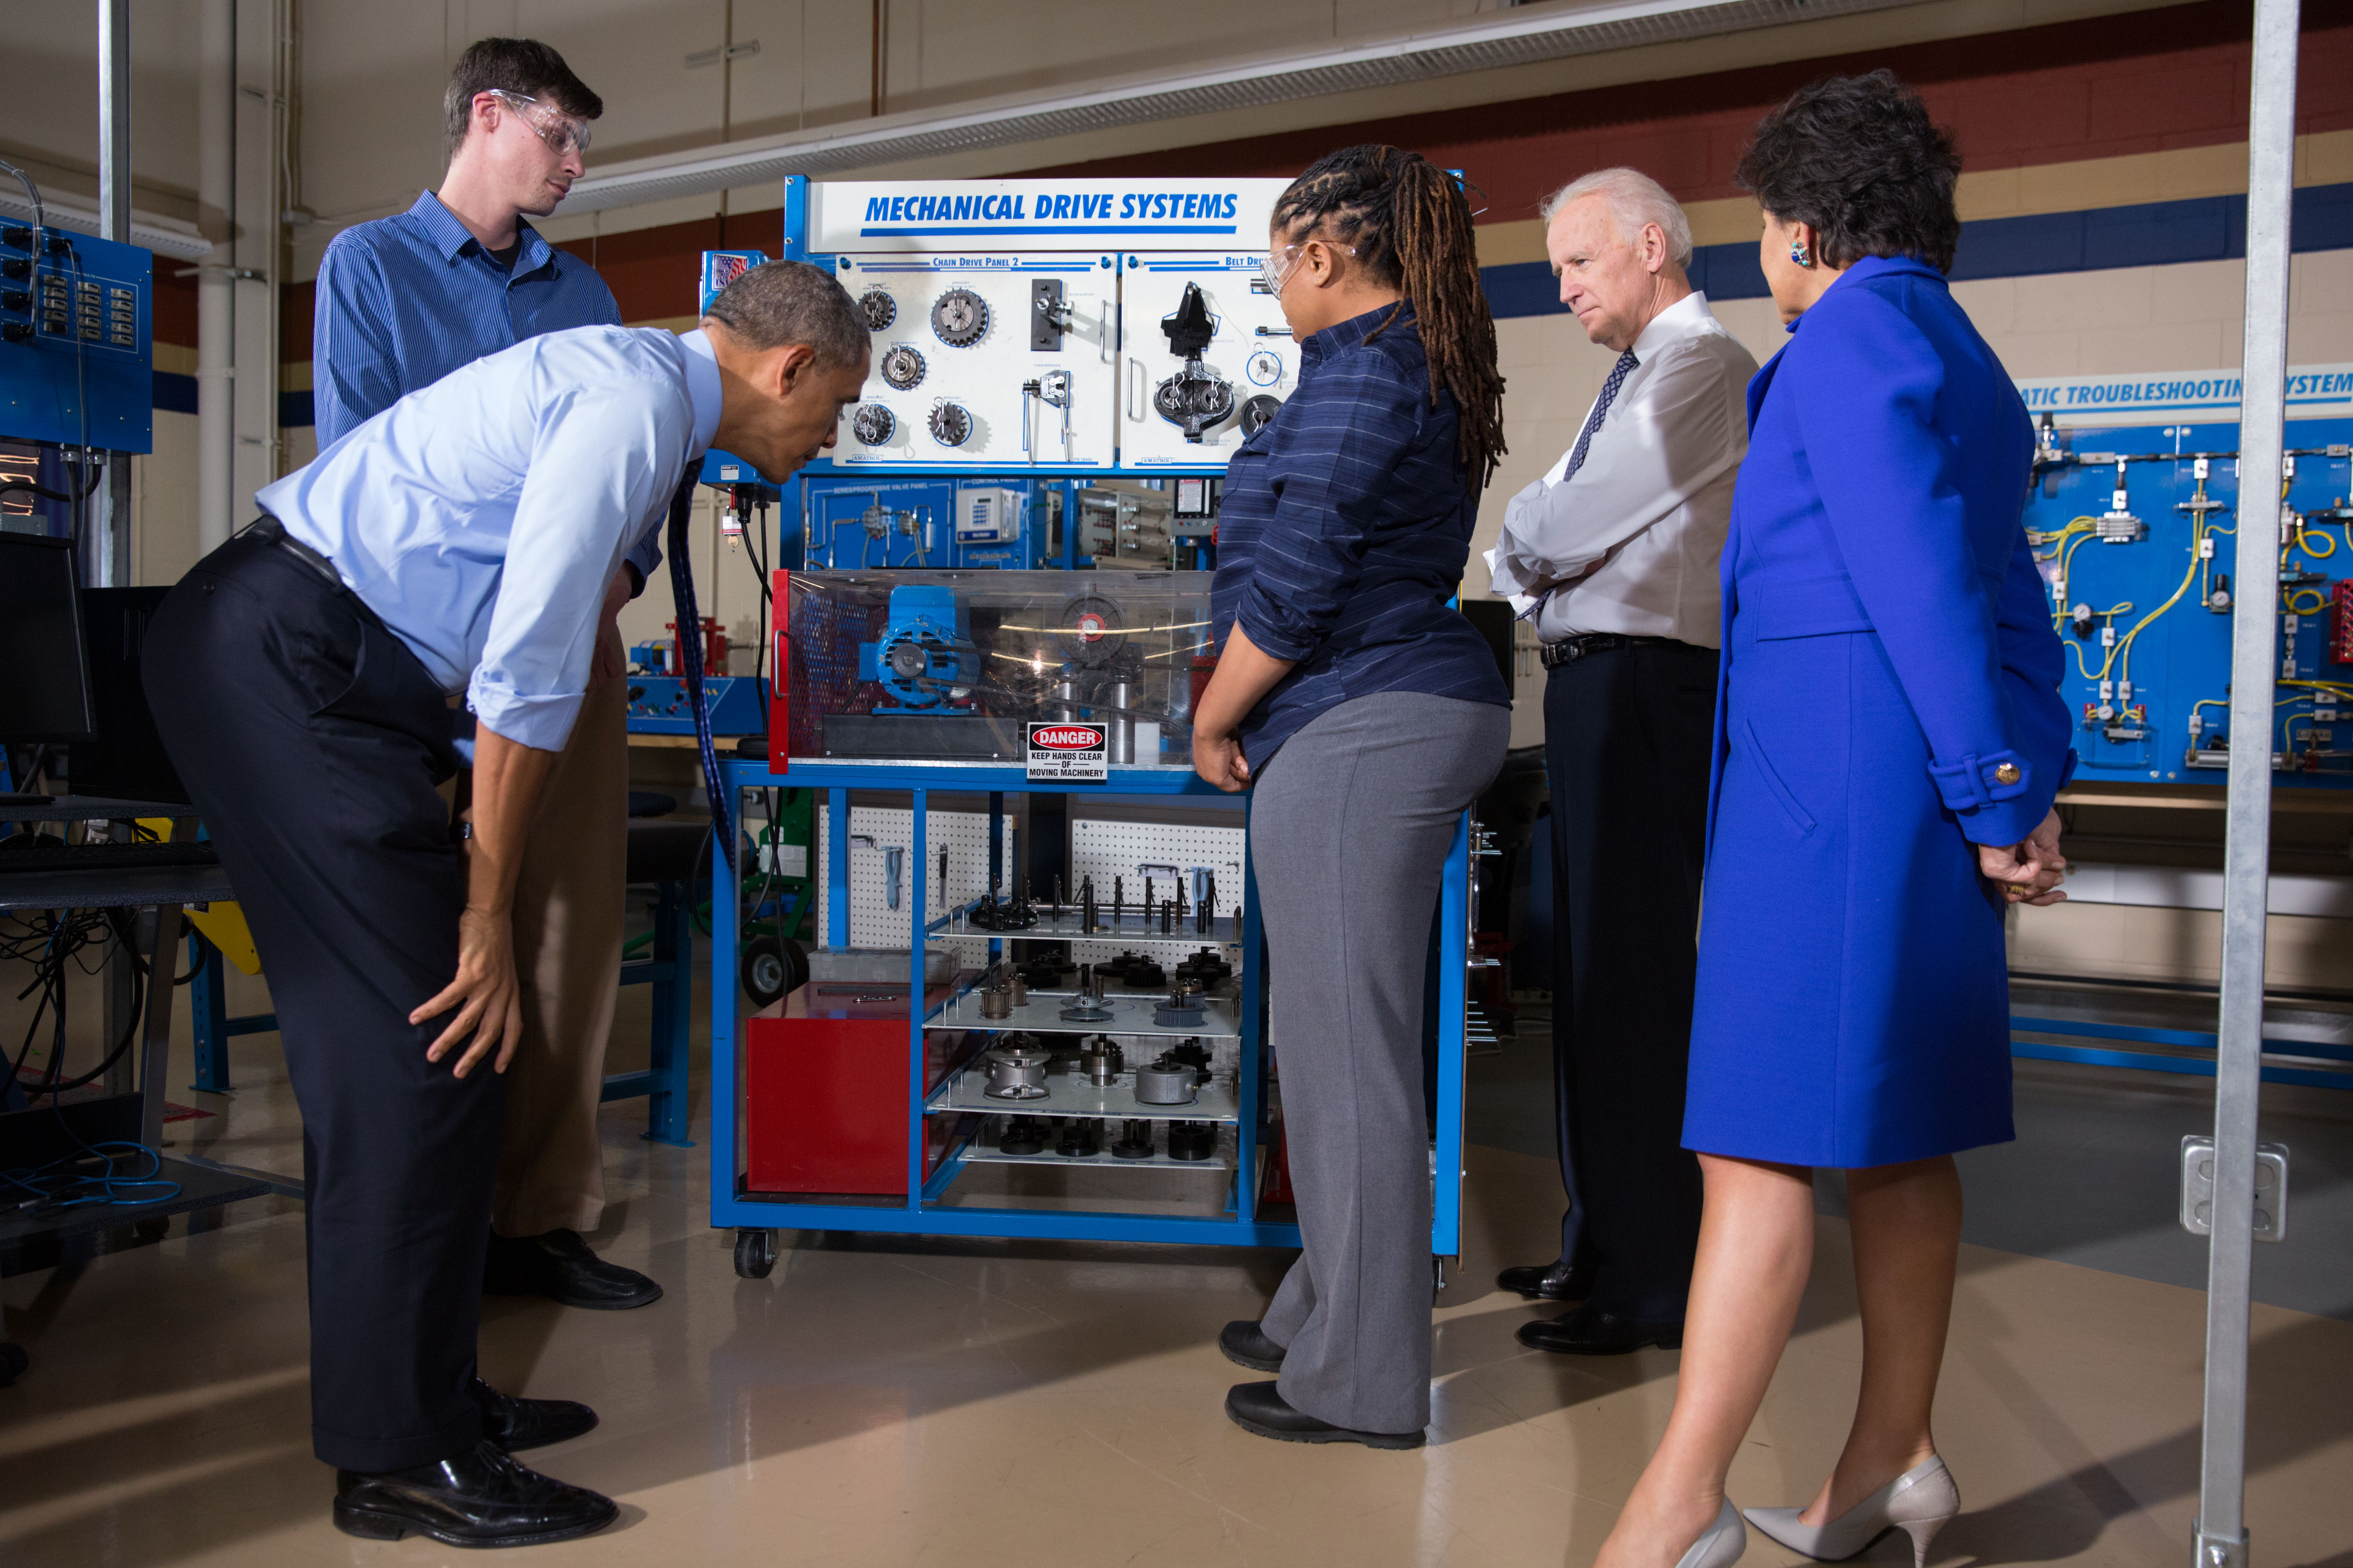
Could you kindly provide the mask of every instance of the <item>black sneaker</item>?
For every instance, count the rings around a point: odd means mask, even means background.
[[[625,1310],[649,1304],[662,1297],[662,1288],[644,1274],[599,1259],[575,1230],[557,1229],[535,1237],[514,1238],[491,1235],[483,1286],[486,1295],[541,1295],[565,1305],[592,1310]]]
[[[393,1541],[414,1532],[455,1548],[488,1548],[553,1543],[589,1535],[613,1522],[620,1510],[611,1500],[528,1469],[487,1439],[467,1452],[438,1463],[376,1475],[338,1470],[332,1521],[343,1532],[372,1540]]]
[[[1265,1334],[1261,1321],[1231,1321],[1219,1335],[1219,1347],[1227,1359],[1249,1369],[1264,1372],[1280,1371],[1286,1348],[1277,1344]]]
[[[1378,1433],[1338,1427],[1297,1410],[1281,1396],[1276,1382],[1237,1384],[1229,1390],[1225,1406],[1228,1415],[1240,1427],[1256,1435],[1282,1441],[1307,1443],[1351,1442],[1379,1449],[1414,1449],[1425,1446],[1426,1432]]]

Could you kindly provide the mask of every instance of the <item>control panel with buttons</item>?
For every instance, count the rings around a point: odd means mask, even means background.
[[[153,257],[146,249],[49,226],[36,235],[30,224],[0,224],[0,437],[132,452],[152,450],[153,405],[152,348]]]

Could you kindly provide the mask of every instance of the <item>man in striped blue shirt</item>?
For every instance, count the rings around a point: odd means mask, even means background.
[[[487,38],[470,47],[455,67],[445,99],[449,162],[439,193],[423,192],[408,212],[345,230],[329,246],[318,277],[312,369],[318,438],[322,453],[406,394],[538,333],[622,323],[612,292],[587,264],[551,247],[526,219],[551,214],[582,173],[589,127],[603,107],[553,48],[533,40]],[[626,680],[616,615],[642,588],[661,557],[658,529],[633,545],[605,593],[591,686],[526,847],[513,919],[524,986],[524,1040],[512,1068],[485,1288],[494,1293],[544,1295],[570,1306],[622,1310],[657,1300],[661,1287],[643,1274],[597,1258],[580,1237],[601,1223],[604,1188],[596,1119],[620,963],[627,853]]]

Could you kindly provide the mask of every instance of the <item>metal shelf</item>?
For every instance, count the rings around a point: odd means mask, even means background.
[[[961,909],[926,931],[934,938],[987,939],[1011,941],[1059,941],[1113,943],[1133,948],[1168,947],[1240,946],[1242,939],[1239,914],[1214,916],[1210,933],[1194,931],[1190,916],[1179,921],[1173,933],[1159,932],[1156,919],[1149,929],[1140,910],[1123,910],[1123,918],[1114,924],[1108,909],[1099,909],[1097,929],[1087,932],[1075,911],[1054,916],[1043,906],[1033,906],[1039,915],[1037,925],[1011,930],[988,930],[968,924],[969,910]]]
[[[1154,1004],[1166,999],[1166,991],[1124,991],[1107,994],[1103,1002],[1113,1016],[1109,1019],[1092,1022],[1066,1021],[1060,1016],[1062,1006],[1076,995],[1075,991],[1031,991],[1028,1003],[1012,1007],[1008,1017],[997,1019],[981,1017],[981,992],[965,991],[951,998],[925,1020],[927,1026],[1042,1033],[1099,1033],[1120,1037],[1217,1039],[1238,1038],[1240,1035],[1238,1004],[1230,998],[1204,997],[1204,1021],[1197,1026],[1159,1026],[1153,1021]]]
[[[971,1111],[992,1115],[1016,1114],[1095,1117],[1122,1120],[1239,1121],[1239,1110],[1233,1085],[1219,1079],[1198,1087],[1195,1102],[1188,1106],[1145,1105],[1135,1100],[1132,1072],[1111,1086],[1097,1087],[1075,1073],[1050,1073],[1047,1079],[1046,1097],[1018,1101],[996,1099],[986,1094],[986,1067],[976,1064],[962,1068],[926,1100],[929,1112]]]
[[[965,1164],[1003,1164],[1051,1165],[1078,1168],[1161,1170],[1231,1173],[1238,1168],[1236,1142],[1229,1127],[1219,1127],[1216,1152],[1208,1159],[1191,1161],[1174,1160],[1165,1152],[1165,1136],[1148,1158],[1124,1159],[1111,1154],[1107,1142],[1116,1139],[1118,1129],[1112,1125],[1105,1130],[1106,1145],[1095,1156],[1064,1157],[1049,1149],[1033,1155],[1007,1155],[976,1138],[963,1150],[961,1157]]]

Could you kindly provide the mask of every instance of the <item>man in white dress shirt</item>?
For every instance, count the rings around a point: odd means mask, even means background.
[[[1534,617],[1548,674],[1545,700],[1556,932],[1554,1032],[1560,1162],[1568,1203],[1557,1261],[1505,1270],[1500,1283],[1535,1298],[1581,1303],[1559,1319],[1523,1325],[1522,1342],[1567,1353],[1606,1354],[1679,1342],[1701,1212],[1700,1173],[1681,1142],[1720,629],[1719,563],[1746,436],[1745,386],[1757,366],[1689,285],[1690,226],[1676,201],[1647,175],[1622,167],[1585,175],[1542,206],[1561,298],[1593,342],[1619,354],[1574,446],[1547,474],[1510,500],[1501,541],[1488,557],[1495,589]]]

